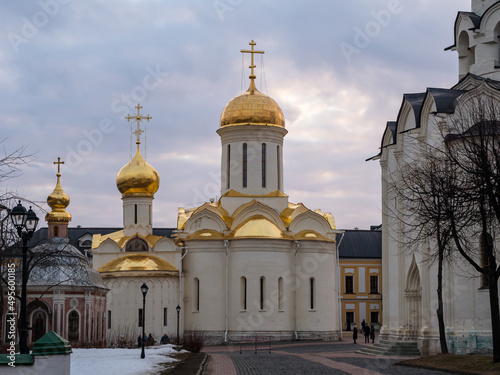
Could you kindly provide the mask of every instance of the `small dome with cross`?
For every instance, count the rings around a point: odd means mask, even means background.
[[[283,114],[278,104],[270,97],[259,92],[255,85],[255,77],[254,68],[256,67],[254,63],[254,54],[264,54],[264,51],[257,51],[253,49],[256,44],[253,40],[250,42],[251,50],[241,50],[242,53],[247,53],[251,54],[251,65],[248,67],[251,69],[250,80],[250,85],[248,89],[245,93],[234,98],[228,103],[221,114],[220,123],[220,127],[249,124],[254,125],[267,125],[284,127],[285,123]]]
[[[116,181],[117,187],[123,197],[130,196],[152,196],[158,191],[160,179],[158,172],[143,158],[138,147],[137,152],[131,161],[123,167],[122,167],[117,176]]]

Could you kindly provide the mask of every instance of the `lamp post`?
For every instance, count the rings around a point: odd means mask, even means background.
[[[179,305],[176,307],[177,315],[177,345],[179,345],[179,316],[181,308]]]
[[[141,339],[142,345],[141,358],[144,359],[145,357],[145,348],[144,350],[145,344],[145,303],[146,295],[148,291],[148,287],[144,282],[141,287],[141,289],[143,296],[143,301],[142,320],[142,325],[143,329],[142,336],[142,341]]]
[[[28,212],[22,204],[20,200],[18,205],[11,210],[10,216],[19,236],[22,240],[22,279],[21,300],[20,323],[20,338],[19,342],[21,354],[29,354],[30,350],[27,344],[27,313],[26,308],[28,275],[27,270],[27,256],[28,242],[32,237],[38,223],[39,219],[30,206]]]

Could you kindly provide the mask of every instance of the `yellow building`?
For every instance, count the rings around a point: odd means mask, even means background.
[[[360,329],[362,320],[369,324],[373,322],[377,329],[383,323],[382,296],[382,269],[381,248],[382,232],[378,230],[346,230],[339,247],[340,267],[341,305],[342,326],[344,330],[350,330],[348,323],[355,323]]]

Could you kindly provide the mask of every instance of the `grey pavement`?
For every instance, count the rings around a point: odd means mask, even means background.
[[[202,375],[277,375],[281,374],[294,375],[326,375],[343,374],[372,375],[385,374],[390,375],[397,374],[420,375],[444,375],[446,372],[441,372],[398,366],[394,364],[408,358],[404,357],[372,356],[355,353],[366,344],[354,344],[350,342],[300,342],[278,343],[272,345],[271,354],[266,350],[260,350],[255,354],[253,346],[244,347],[240,355],[240,346],[215,346],[203,348],[210,357]]]

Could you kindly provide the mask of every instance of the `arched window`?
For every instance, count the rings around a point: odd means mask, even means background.
[[[59,228],[58,226],[54,226],[53,231],[53,237],[58,237],[59,235]]]
[[[231,159],[231,145],[228,145],[227,148],[227,166],[226,171],[227,185],[227,189],[230,189],[230,177]]]
[[[199,311],[200,309],[200,282],[198,278],[194,278],[194,291],[193,289],[194,295],[194,309],[195,311]]]
[[[315,280],[314,278],[310,278],[310,309],[313,310],[315,309]]]
[[[78,342],[79,340],[79,316],[78,311],[74,310],[69,313],[68,318],[68,341],[73,342]],[[92,321],[93,323],[93,318]]]
[[[247,308],[247,281],[246,277],[241,277],[240,282],[240,310],[246,310]]]
[[[265,292],[265,277],[262,276],[260,279],[260,310],[264,310]]]
[[[471,47],[470,44],[469,36],[466,30],[463,30],[460,34],[458,40],[459,69],[459,77],[462,78],[470,72],[470,68],[475,62],[475,54],[474,47]]]
[[[488,278],[486,274],[488,273],[490,265],[489,258],[488,254],[493,251],[493,240],[492,236],[488,233],[486,233],[486,236],[481,235],[481,266],[486,271],[482,275],[482,288],[489,288],[489,282]]]
[[[284,309],[284,304],[283,285],[283,279],[281,276],[278,280],[278,311],[283,311]]]
[[[262,143],[262,163],[261,161],[262,167],[261,165],[262,173],[262,187],[265,188],[266,186],[266,144],[264,143]]]
[[[146,242],[140,238],[139,237],[135,237],[129,241],[126,246],[126,251],[129,252],[143,252],[148,251],[148,246]]]
[[[242,164],[243,171],[242,169],[243,175],[243,187],[246,188],[247,186],[247,168],[248,170],[247,161],[248,163],[247,156],[247,145],[245,142],[243,145],[243,166]]]

